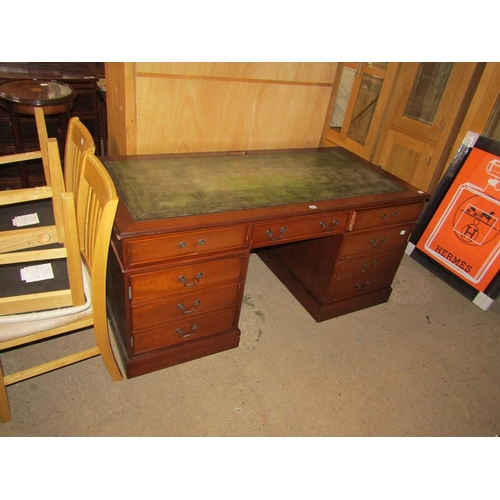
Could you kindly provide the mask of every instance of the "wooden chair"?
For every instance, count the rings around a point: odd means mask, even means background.
[[[40,150],[32,153],[24,153],[0,157],[0,164],[4,164],[41,158],[45,175],[47,186],[9,190],[0,192],[0,207],[39,200],[46,200],[53,205],[48,209],[44,203],[30,203],[35,207],[39,208],[46,217],[50,213],[54,215],[48,218],[49,222],[23,229],[10,232],[4,230],[0,234],[0,252],[16,250],[50,244],[55,242],[64,243],[64,237],[62,219],[62,205],[60,193],[64,191],[74,193],[77,188],[81,162],[84,154],[95,151],[95,144],[90,133],[77,116],[70,119],[65,146],[64,159],[64,180],[61,172],[56,171],[51,174],[49,166],[47,147],[47,131],[43,111],[40,107],[34,109],[40,146]],[[25,204],[24,209],[29,211],[30,205]]]
[[[35,108],[35,116],[40,147],[38,151],[8,155],[0,157],[0,165],[22,162],[41,158],[47,186],[0,191],[0,206],[4,206],[31,201],[48,199],[52,198],[52,184],[50,176],[47,148],[47,143],[48,135],[43,110],[40,108]],[[63,237],[61,224],[60,233],[56,235],[56,229],[55,225],[51,224],[52,227],[43,227],[39,232],[40,226],[20,232],[15,237],[18,241],[24,234],[25,239],[20,241],[14,248],[4,247],[4,242],[8,241],[11,245],[15,235],[4,232],[0,237],[0,251],[8,251],[21,248],[26,248],[32,245],[38,246],[44,244],[53,243],[57,236],[57,241],[61,241]],[[54,219],[59,222],[62,221],[62,206],[59,195],[61,191],[59,191],[55,199],[54,214]],[[55,189],[62,189],[62,174],[54,179],[56,183]],[[23,242],[30,241],[29,245]]]
[[[78,183],[80,175],[80,167],[82,160],[84,154],[88,152],[95,153],[95,144],[92,136],[90,132],[78,117],[72,117],[69,122],[65,147],[63,168],[64,166],[64,176],[66,191],[76,193],[78,188]]]
[[[47,175],[48,161],[46,153],[45,144],[48,137],[44,113],[42,108],[35,108],[34,111],[35,116],[37,133],[39,141],[40,149],[36,151],[19,153],[8,155],[0,156],[0,166],[14,163],[18,163],[20,166],[20,173],[21,171],[21,165],[28,161],[39,159],[41,159],[45,177],[47,181],[47,185],[50,185]],[[42,188],[35,188],[31,191],[36,195],[43,196],[45,190],[43,186]],[[27,196],[30,191],[26,191]],[[20,174],[22,178],[24,174]]]
[[[68,355],[62,358],[11,374],[3,374],[0,364],[0,419],[5,422],[11,419],[6,387],[10,385],[100,354],[113,380],[117,381],[123,378],[114,356],[110,343],[106,309],[106,280],[107,260],[112,227],[118,203],[118,199],[112,179],[102,164],[93,153],[86,153],[83,159],[76,204],[77,208],[76,218],[81,260],[86,279],[86,302],[84,306],[0,317],[0,351],[15,348],[37,341],[46,340],[59,335],[84,328],[94,327],[95,341],[96,345],[89,349]],[[73,197],[71,193],[64,193],[62,196],[66,209]]]
[[[65,175],[68,179],[66,187],[58,155],[49,163],[47,144],[47,131],[43,111],[40,107],[34,109],[40,143],[40,151],[28,157],[38,156],[42,159],[47,185],[40,188],[25,188],[0,192],[0,219],[10,221],[13,216],[35,213],[40,216],[40,224],[9,230],[2,226],[0,233],[0,265],[57,257],[64,258],[68,265],[69,286],[64,291],[60,290],[38,294],[33,293],[21,300],[18,296],[3,295],[0,299],[0,314],[12,314],[52,307],[81,306],[85,301],[79,256],[78,252],[68,254],[64,251],[67,245],[75,246],[76,232],[64,228],[61,193],[65,191],[72,192],[77,186],[83,155],[87,152],[95,152],[95,145],[91,134],[77,116],[70,119],[65,147]],[[32,250],[41,246],[59,244],[64,248],[39,251],[35,258],[33,253],[12,253],[27,249]],[[12,161],[25,157],[21,155],[8,155]]]
[[[57,143],[56,139],[47,139],[46,144],[48,159],[48,176],[51,184],[47,193],[51,195],[55,225],[9,230],[0,232],[0,268],[5,282],[0,295],[0,315],[15,314],[60,307],[79,306],[85,304],[85,297],[80,259],[76,217],[73,204],[63,197],[64,187]],[[63,288],[41,291],[39,282],[35,285],[22,281],[19,275],[22,269],[26,270],[26,263],[46,262],[64,258],[68,280]],[[17,196],[26,202],[24,195],[25,188]],[[43,211],[45,207],[38,206]],[[20,208],[16,203],[15,208]],[[23,207],[27,204],[22,202]],[[12,196],[8,199],[12,201]]]

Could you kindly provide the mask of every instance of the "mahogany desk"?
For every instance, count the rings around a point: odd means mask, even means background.
[[[108,271],[108,309],[129,378],[238,346],[240,335],[238,324],[250,251],[255,251],[312,316],[318,322],[388,301],[392,290],[391,285],[413,227],[428,195],[341,148],[278,151],[102,158],[118,189],[120,201],[112,237]]]

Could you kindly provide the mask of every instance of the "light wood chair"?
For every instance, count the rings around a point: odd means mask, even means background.
[[[50,185],[47,175],[48,161],[46,154],[45,144],[48,137],[44,113],[42,108],[35,108],[34,110],[38,140],[39,140],[40,149],[35,151],[18,153],[9,155],[0,156],[0,166],[14,163],[18,163],[20,166],[20,173],[21,171],[21,165],[28,161],[39,159],[41,159],[45,177],[47,181],[47,185]],[[39,194],[39,196],[43,196],[45,189],[35,188],[31,191]],[[22,173],[20,177],[24,177]],[[27,195],[30,191],[26,191]],[[24,189],[29,189],[25,187]]]
[[[78,190],[76,194],[76,212],[77,230],[81,260],[85,278],[86,302],[83,306],[63,308],[52,311],[44,311],[0,317],[0,351],[14,348],[38,341],[45,340],[66,333],[94,326],[95,346],[91,348],[11,374],[4,374],[0,365],[0,419],[4,422],[11,420],[11,416],[6,387],[17,382],[96,356],[100,355],[114,382],[123,379],[111,347],[109,335],[106,306],[106,282],[107,260],[111,233],[118,202],[117,194],[112,180],[105,168],[93,153],[86,153],[83,159]],[[63,193],[62,198],[66,216],[73,197],[71,193]],[[55,145],[49,139],[49,149]]]
[[[0,295],[0,316],[68,306],[79,306],[85,304],[85,297],[80,259],[76,217],[73,203],[63,197],[64,187],[57,143],[56,139],[48,139],[45,145],[48,157],[48,176],[51,184],[47,192],[51,197],[55,225],[9,230],[0,232],[0,269],[5,282]],[[65,261],[68,279],[64,288],[46,291],[41,291],[39,286],[21,280],[20,273],[26,269],[26,263],[46,263],[55,259]],[[26,202],[22,192],[18,196]],[[23,192],[27,189],[15,190]],[[16,203],[15,208],[20,208]]]
[[[84,154],[88,152],[95,153],[95,144],[91,133],[78,117],[72,117],[69,122],[65,146],[63,167],[64,169],[64,176],[66,191],[76,193],[78,188],[78,183],[80,175],[80,167],[82,160]]]
[[[65,147],[65,181],[58,156],[49,163],[47,145],[47,131],[43,111],[40,107],[34,109],[41,149],[35,154],[27,154],[29,158],[41,157],[47,185],[39,188],[25,188],[0,192],[0,217],[4,220],[11,220],[12,216],[32,214],[40,215],[40,223],[30,226],[8,230],[2,227],[0,231],[0,265],[52,258],[66,259],[68,266],[69,285],[67,289],[38,294],[32,293],[23,300],[19,297],[2,295],[0,299],[0,314],[11,314],[44,309],[51,307],[81,306],[85,301],[78,253],[66,254],[66,245],[75,245],[76,233],[70,229],[64,228],[61,192],[74,192],[77,186],[83,155],[87,152],[95,152],[95,145],[91,134],[78,117],[73,117],[69,123]],[[39,251],[36,255],[31,252],[15,253],[21,250],[33,250],[45,245],[59,244],[63,247]],[[17,161],[25,155],[9,155],[10,161]]]
[[[69,123],[64,154],[64,179],[61,171],[50,172],[47,148],[47,130],[43,111],[40,107],[34,109],[40,146],[40,150],[32,153],[24,153],[0,157],[0,164],[4,164],[41,158],[47,185],[33,188],[0,191],[0,207],[23,203],[24,213],[32,206],[41,210],[48,222],[26,228],[0,232],[0,253],[4,252],[56,243],[64,243],[64,236],[62,220],[62,209],[61,192],[76,192],[82,158],[85,152],[95,152],[95,144],[91,134],[78,117],[71,118]],[[41,200],[45,200],[53,205],[49,208]]]
[[[31,188],[25,188],[0,191],[0,207],[21,203],[49,199],[54,199],[53,215],[56,224],[38,226],[15,231],[17,233],[4,231],[0,235],[0,252],[9,251],[54,243],[55,241],[63,242],[62,209],[62,203],[59,198],[64,185],[62,175],[56,175],[54,179],[56,194],[55,199],[53,195],[52,181],[49,166],[47,147],[48,135],[43,110],[39,108],[35,108],[35,116],[40,147],[38,151],[8,155],[0,157],[0,165],[22,162],[41,158],[47,185]],[[59,222],[59,232],[57,232],[57,222]]]

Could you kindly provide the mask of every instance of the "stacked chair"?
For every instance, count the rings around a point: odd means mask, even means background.
[[[12,419],[6,387],[29,378],[96,356],[100,355],[113,380],[121,380],[122,376],[111,348],[106,311],[106,271],[110,237],[118,203],[117,193],[109,174],[94,153],[94,143],[86,127],[76,117],[70,120],[64,154],[64,178],[56,139],[47,139],[43,115],[38,114],[37,121],[40,141],[40,157],[43,163],[47,186],[0,192],[0,220],[8,219],[13,209],[18,212],[36,210],[48,215],[32,228],[17,228],[0,231],[0,279],[4,285],[0,303],[0,352],[13,349],[93,326],[95,337],[95,346],[13,373],[4,373],[0,359],[0,421],[6,422]],[[27,283],[20,280],[20,270],[41,264],[49,265],[55,278]],[[22,161],[18,155],[9,155],[12,161]]]

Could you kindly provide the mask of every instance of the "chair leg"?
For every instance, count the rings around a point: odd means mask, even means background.
[[[116,361],[111,345],[109,337],[109,332],[106,322],[104,325],[98,324],[101,322],[95,321],[94,326],[94,331],[96,342],[101,354],[104,363],[114,382],[123,380],[123,377]]]
[[[11,415],[9,402],[4,381],[4,376],[2,366],[0,361],[0,419],[3,423],[7,422],[11,420]]]

